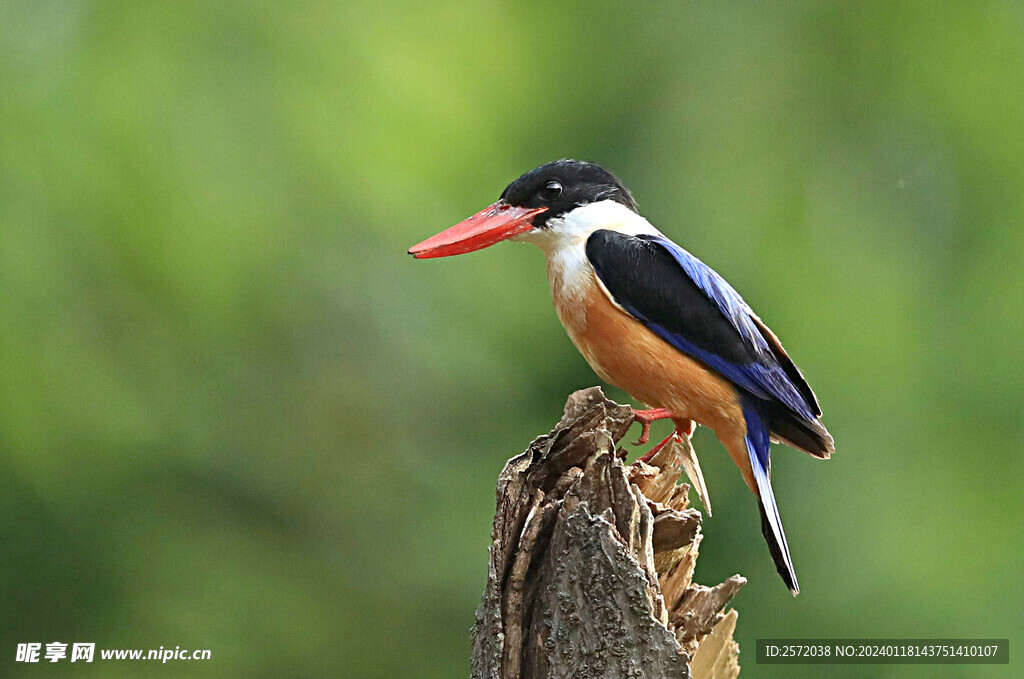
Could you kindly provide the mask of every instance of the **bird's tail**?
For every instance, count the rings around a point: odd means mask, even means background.
[[[778,572],[787,586],[794,595],[799,594],[799,587],[786,538],[770,481],[770,435],[768,427],[749,397],[743,399],[743,410],[747,432],[745,439],[756,487],[762,523],[762,532],[776,566]]]
[[[827,459],[835,452],[834,440],[819,419],[810,420],[797,414],[780,404],[760,404],[761,419],[767,423],[771,436],[778,440],[818,458]]]

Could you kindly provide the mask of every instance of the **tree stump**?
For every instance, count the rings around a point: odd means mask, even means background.
[[[509,460],[499,478],[486,587],[476,614],[471,667],[473,679],[615,678],[646,679],[686,678],[705,679],[735,678],[739,675],[738,646],[732,637],[738,615],[723,608],[747,580],[737,574],[714,588],[691,582],[701,540],[701,513],[688,506],[688,485],[680,484],[682,443],[667,445],[647,464],[624,465],[625,452],[615,447],[633,421],[632,409],[608,400],[597,387],[572,393],[557,427],[533,441],[525,452]]]

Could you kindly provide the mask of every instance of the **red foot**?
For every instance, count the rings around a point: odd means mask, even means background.
[[[664,408],[656,408],[645,410],[633,410],[634,416],[634,421],[642,424],[642,432],[640,438],[632,445],[642,445],[649,441],[650,426],[652,422],[657,420],[670,418],[674,416],[670,411]],[[660,445],[664,445],[663,441]]]
[[[677,437],[677,431],[675,431],[670,435],[646,453],[638,458],[638,461],[647,463],[671,440]]]
[[[678,424],[672,434],[666,438],[642,456],[637,460],[647,463],[665,446],[674,438],[691,437],[695,429],[696,423],[692,420],[687,420],[687,425],[681,428]]]

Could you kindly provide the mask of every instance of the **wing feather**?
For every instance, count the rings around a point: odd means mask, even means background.
[[[708,366],[754,397],[780,403],[802,419],[813,421],[821,414],[813,394],[775,336],[760,321],[735,289],[716,272],[691,254],[660,234],[633,236],[610,230],[599,230],[590,235],[586,245],[586,253],[601,282],[616,303],[673,346]]]

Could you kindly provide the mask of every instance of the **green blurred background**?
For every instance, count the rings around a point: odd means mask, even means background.
[[[606,164],[632,188],[647,218],[725,275],[779,334],[819,394],[839,451],[828,463],[777,447],[774,481],[804,593],[793,600],[773,570],[749,493],[711,433],[700,429],[696,442],[719,514],[709,521],[697,578],[711,585],[739,571],[751,581],[736,599],[744,677],[1017,677],[1024,640],[1024,14],[1020,3],[709,2],[159,3],[18,0],[0,9],[0,676],[265,677],[466,677],[470,631],[484,580],[496,476],[507,458],[556,422],[567,393],[598,382],[554,318],[539,251],[510,243],[460,259],[415,262],[405,248],[491,203],[510,179],[548,160],[572,156]],[[757,637],[1010,637],[1011,666],[757,666],[753,656]],[[212,662],[16,665],[15,644],[58,640],[109,647],[211,648]]]

